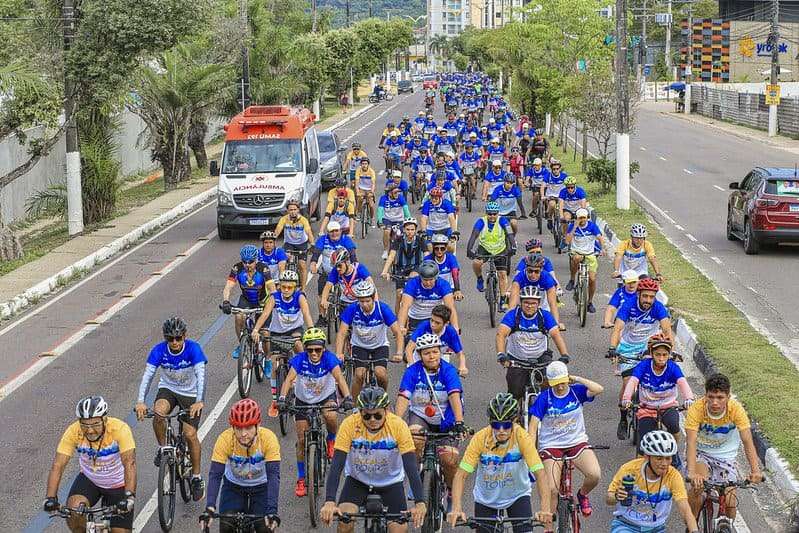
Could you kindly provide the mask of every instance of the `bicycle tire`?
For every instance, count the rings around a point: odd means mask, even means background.
[[[255,378],[258,383],[262,383],[264,379],[264,366],[266,359],[266,354],[261,354],[259,355],[254,355],[253,360],[253,364],[254,374]]]
[[[174,459],[170,456],[166,454],[162,454],[158,474],[157,504],[159,523],[163,532],[170,532],[174,524],[174,518],[176,503],[175,485],[176,481],[175,476],[175,466]]]
[[[703,533],[714,533],[713,512],[713,502],[706,497],[702,505],[697,522],[702,529]]]
[[[571,506],[569,500],[559,496],[557,506],[556,513],[557,533],[574,533],[571,520]]]
[[[177,479],[181,497],[184,503],[188,503],[192,498],[190,487],[191,463],[189,458],[188,460],[188,451],[184,441],[177,449],[179,450],[178,455],[179,459],[177,462]]]
[[[428,508],[421,529],[422,533],[438,533],[441,521],[441,498],[438,473],[434,471],[427,471],[423,483],[423,496]]]
[[[311,527],[316,528],[318,517],[318,488],[316,481],[318,474],[317,463],[319,448],[317,442],[311,442],[306,445],[306,453],[305,457],[306,465],[306,482],[309,514]]]
[[[489,320],[491,328],[496,327],[496,320],[497,300],[498,292],[494,275],[490,274],[486,280],[486,298],[488,303],[489,313]]]
[[[240,346],[239,357],[237,361],[237,381],[239,394],[242,399],[248,398],[252,383],[252,368],[253,362],[252,351],[245,332],[243,333],[240,342]]]
[[[588,282],[585,278],[581,278],[580,282],[579,291],[578,313],[581,327],[585,327],[587,319],[588,293]]]
[[[325,314],[326,326],[326,331],[327,339],[331,339],[334,331],[335,323],[334,325],[335,318],[334,314],[335,314],[334,308],[335,304],[329,302],[327,310]]]
[[[280,391],[285,380],[288,372],[286,368],[285,363],[281,360],[276,371],[276,387],[278,391]],[[281,411],[278,415],[280,430],[282,436],[286,436],[288,424],[287,421],[287,413]],[[278,399],[273,396],[273,400]]]
[[[364,198],[362,201],[364,205],[362,206],[361,213],[361,239],[367,239],[369,222],[368,217],[368,206],[366,203],[367,200]]]
[[[731,524],[725,522],[721,522],[722,523],[719,523],[717,529],[716,527],[715,533],[733,533],[733,530]]]
[[[542,206],[540,200],[536,211],[537,227],[540,236],[543,232],[543,219]]]
[[[351,358],[351,353],[349,358],[345,359],[344,370],[344,374],[345,380],[350,388],[352,387],[352,382],[354,375],[354,365]]]

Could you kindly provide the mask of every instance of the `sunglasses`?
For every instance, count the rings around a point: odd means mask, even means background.
[[[511,429],[513,425],[513,421],[502,421],[504,422],[496,421],[492,421],[490,424],[492,429],[497,430],[507,430]]]
[[[244,264],[248,265],[256,263],[256,261],[254,258],[253,260],[245,261],[243,261]]]
[[[322,353],[324,350],[324,348],[322,347],[310,347],[306,348],[306,350],[307,353]]]
[[[183,341],[184,337],[185,336],[166,336],[164,337],[167,342],[179,342]]]
[[[362,415],[363,420],[368,421],[373,419],[377,421],[378,421],[382,420],[384,415],[381,413],[369,413],[361,412],[361,417]]]
[[[574,185],[567,185],[566,188],[569,189],[574,189],[577,187]]]
[[[539,273],[543,270],[540,268],[527,268],[526,271],[535,274]]]
[[[437,245],[432,247],[434,248],[432,249],[437,250],[444,250],[448,247],[445,245]]]

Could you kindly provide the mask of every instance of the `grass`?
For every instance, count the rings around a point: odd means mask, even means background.
[[[683,318],[697,335],[706,352],[712,357],[721,372],[729,376],[733,384],[733,391],[742,402],[763,433],[789,464],[793,474],[799,474],[799,417],[787,415],[796,404],[799,397],[799,371],[781,352],[762,335],[754,329],[745,316],[722,296],[711,281],[682,256],[679,250],[670,243],[650,219],[648,240],[654,245],[665,279],[664,288],[674,315]],[[601,196],[598,184],[587,183],[585,175],[580,172],[580,155],[574,163],[571,149],[567,157],[559,147],[553,147],[564,163],[565,170],[579,179],[586,190],[590,203],[618,234],[623,235],[632,223],[644,221],[649,217],[641,207],[633,203],[629,211],[618,210],[615,206],[615,190]]]
[[[23,239],[23,256],[15,260],[0,263],[0,276],[7,274],[22,266],[43,256],[52,250],[68,241],[69,237],[66,222],[59,222],[31,235],[27,238]]]

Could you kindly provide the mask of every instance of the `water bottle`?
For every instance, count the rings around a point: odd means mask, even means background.
[[[622,489],[627,493],[627,497],[619,503],[623,506],[628,507],[632,505],[632,491],[634,487],[634,478],[631,474],[626,474],[622,479],[622,484],[621,482]]]

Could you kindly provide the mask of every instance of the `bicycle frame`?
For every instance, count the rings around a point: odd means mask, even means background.
[[[386,533],[388,530],[388,522],[404,523],[408,521],[410,513],[407,511],[400,513],[389,514],[387,507],[383,506],[382,499],[379,494],[368,494],[364,505],[359,507],[359,511],[355,513],[339,513],[338,520],[344,523],[350,523],[355,520],[365,520],[365,533]]]
[[[571,533],[580,533],[581,529],[579,505],[576,495],[573,489],[573,472],[575,468],[573,461],[586,449],[609,449],[609,446],[588,446],[573,456],[568,456],[554,460],[562,463],[558,494],[557,511],[557,519],[562,525],[564,520],[570,520],[572,525]]]
[[[748,480],[741,482],[734,482],[714,483],[707,481],[704,482],[704,500],[700,512],[700,518],[698,521],[698,525],[703,528],[703,533],[732,533],[733,529],[733,520],[726,516],[727,512],[727,504],[728,492],[730,489],[741,488],[755,490]],[[714,514],[714,507],[717,507],[717,512]]]
[[[233,513],[219,513],[207,511],[200,516],[200,523],[204,522],[203,533],[209,533],[210,529],[208,523],[208,518],[216,519],[234,525],[236,533],[250,533],[254,531],[254,523],[265,520],[265,516],[245,513],[241,512]],[[273,533],[273,529],[267,527],[268,533]],[[250,506],[249,498],[247,498],[247,506]]]
[[[475,259],[482,260],[487,269],[485,276],[485,282],[484,295],[488,305],[490,325],[492,328],[496,326],[496,315],[499,305],[501,294],[500,296],[499,277],[498,270],[496,266],[496,256],[490,255],[486,256],[477,256]]]
[[[546,381],[545,375],[546,367],[549,363],[549,360],[545,363],[529,363],[511,358],[509,361],[509,367],[518,368],[528,371],[528,382],[525,387],[524,394],[520,408],[523,427],[527,430],[529,423],[528,411],[530,407],[542,390],[542,386]]]

